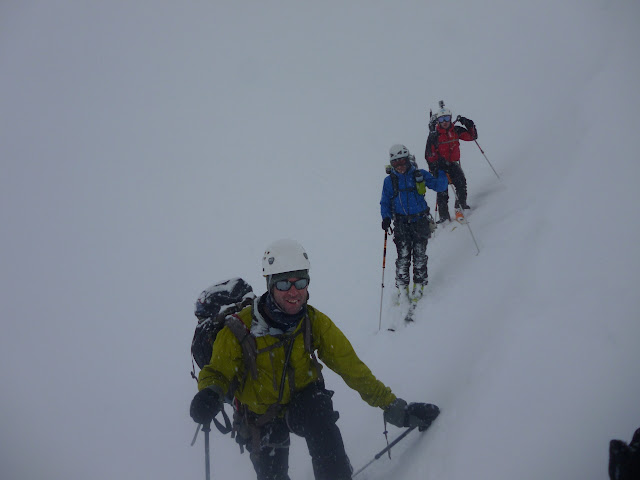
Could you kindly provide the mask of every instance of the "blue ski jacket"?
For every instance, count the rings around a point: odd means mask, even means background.
[[[403,215],[415,215],[421,213],[426,212],[428,206],[424,196],[419,194],[416,187],[415,178],[415,174],[416,168],[412,165],[403,175],[394,170],[384,179],[380,203],[382,218],[393,218],[394,214]],[[437,192],[441,192],[447,190],[448,186],[448,179],[446,175],[440,173],[436,178],[424,169],[418,169],[423,175],[426,187]],[[396,176],[398,180],[398,193],[396,197],[393,186],[392,175]]]

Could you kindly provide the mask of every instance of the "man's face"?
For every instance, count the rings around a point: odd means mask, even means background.
[[[278,281],[272,288],[272,295],[278,306],[287,314],[296,314],[302,309],[307,299],[308,281],[300,283],[305,283],[304,287],[299,289],[294,284],[302,279],[295,277],[291,277],[286,280]],[[285,288],[289,288],[286,290],[282,290]]]

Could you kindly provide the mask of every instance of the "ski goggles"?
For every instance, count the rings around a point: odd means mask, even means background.
[[[302,278],[293,282],[286,280],[282,280],[275,282],[274,286],[277,290],[282,291],[289,291],[293,285],[297,290],[301,290],[307,287],[309,283],[309,279],[305,278]]]
[[[399,166],[406,165],[407,161],[407,157],[401,157],[403,158],[399,158],[391,160],[390,162],[393,167]]]
[[[450,116],[452,115],[445,115],[437,118],[437,121],[440,123],[446,122],[450,122],[452,117]]]

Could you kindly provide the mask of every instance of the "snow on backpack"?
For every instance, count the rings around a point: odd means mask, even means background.
[[[226,318],[233,319],[237,317],[228,317],[251,304],[256,297],[251,286],[243,278],[236,277],[210,286],[201,293],[195,304],[194,314],[198,319],[198,323],[195,329],[191,347],[192,358],[201,369],[210,362],[212,351],[212,346],[218,332],[225,326],[229,326],[237,337],[240,332],[236,331],[246,328],[238,318],[234,323]],[[193,365],[192,376],[197,379],[195,372],[195,367]]]
[[[202,370],[211,360],[213,344],[217,335],[224,327],[228,327],[238,340],[241,345],[246,369],[252,376],[257,377],[255,339],[251,335],[249,330],[236,314],[247,306],[251,305],[256,297],[251,286],[243,278],[236,277],[210,286],[201,293],[195,305],[194,313],[198,320],[191,345],[192,367],[191,376],[198,381],[193,360]],[[226,413],[223,408],[220,412],[223,418],[224,425],[215,418],[211,419],[222,434],[230,433],[233,429]],[[237,385],[235,378],[230,390],[234,391]],[[200,426],[199,426],[191,444],[195,443]],[[232,403],[232,397],[224,398],[227,403]]]

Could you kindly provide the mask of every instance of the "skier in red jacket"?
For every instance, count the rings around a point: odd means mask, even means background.
[[[447,163],[439,162],[446,165],[446,172],[457,193],[456,207],[466,209],[470,208],[467,202],[467,187],[466,178],[460,164],[460,153],[459,140],[470,141],[476,140],[478,136],[474,122],[467,118],[459,116],[455,122],[452,121],[452,112],[443,105],[431,118],[429,126],[430,131],[425,150],[425,155],[430,173],[438,170],[437,164],[439,159],[444,159]],[[437,223],[441,223],[450,219],[448,208],[448,190],[437,193],[437,204],[440,218]],[[463,126],[454,125],[458,120]]]

